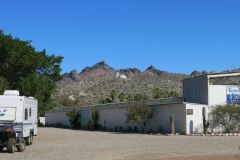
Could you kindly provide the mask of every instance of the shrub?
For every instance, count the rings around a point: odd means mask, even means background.
[[[80,115],[79,112],[74,109],[70,110],[70,111],[66,113],[66,116],[69,118],[70,126],[72,129],[80,129],[81,127],[80,119]]]
[[[146,124],[148,120],[152,118],[153,114],[153,108],[151,106],[147,106],[147,105],[143,103],[139,103],[137,104],[133,104],[129,106],[128,111],[127,118],[128,116],[128,121],[136,123],[142,126],[142,129],[144,129]]]
[[[240,106],[238,105],[225,105],[223,106],[219,105],[215,107],[211,113],[212,119],[213,122],[215,126],[218,126],[223,127],[224,131],[228,133],[232,132],[239,132],[240,130]]]
[[[92,112],[92,119],[93,125],[93,129],[98,129],[100,127],[99,122],[99,115],[97,111],[97,110],[94,109]]]
[[[91,119],[88,123],[88,128],[91,129],[97,130],[98,129],[102,126],[99,125],[99,115],[97,110],[96,109],[92,109],[91,115]]]

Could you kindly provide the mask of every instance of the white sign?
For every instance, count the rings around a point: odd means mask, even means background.
[[[0,107],[0,121],[15,121],[16,119],[16,108],[12,107]]]

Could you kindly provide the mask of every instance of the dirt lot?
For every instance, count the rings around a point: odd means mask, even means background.
[[[235,160],[237,155],[240,151],[238,151],[238,147],[240,144],[240,137],[196,137],[184,136],[172,137],[152,135],[130,134],[107,133],[101,132],[75,131],[72,130],[51,128],[50,128],[39,128],[39,133],[37,137],[34,137],[34,144],[26,148],[25,152],[21,153],[9,154],[5,152],[0,153],[0,159],[9,160],[77,160],[140,160],[138,159],[147,160],[164,160],[162,159],[171,160],[206,160],[208,159]]]

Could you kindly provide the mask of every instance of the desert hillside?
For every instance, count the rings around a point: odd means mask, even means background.
[[[62,101],[67,98],[77,102],[78,105],[93,104],[101,103],[105,98],[111,97],[111,94],[116,97],[113,102],[126,101],[130,100],[129,97],[137,95],[144,96],[144,99],[154,99],[154,93],[161,92],[158,94],[165,94],[166,91],[168,96],[177,96],[182,94],[182,80],[189,76],[187,75],[174,73],[170,73],[166,71],[162,71],[158,69],[153,66],[148,67],[146,70],[142,71],[136,68],[131,68],[116,70],[108,65],[104,60],[90,67],[86,67],[81,71],[74,70],[69,73],[65,73],[62,80],[58,82],[57,87],[57,93],[55,96],[58,101]],[[124,99],[122,98],[124,95]]]

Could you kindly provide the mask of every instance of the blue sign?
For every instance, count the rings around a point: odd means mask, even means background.
[[[227,86],[227,104],[240,104],[240,86]]]

